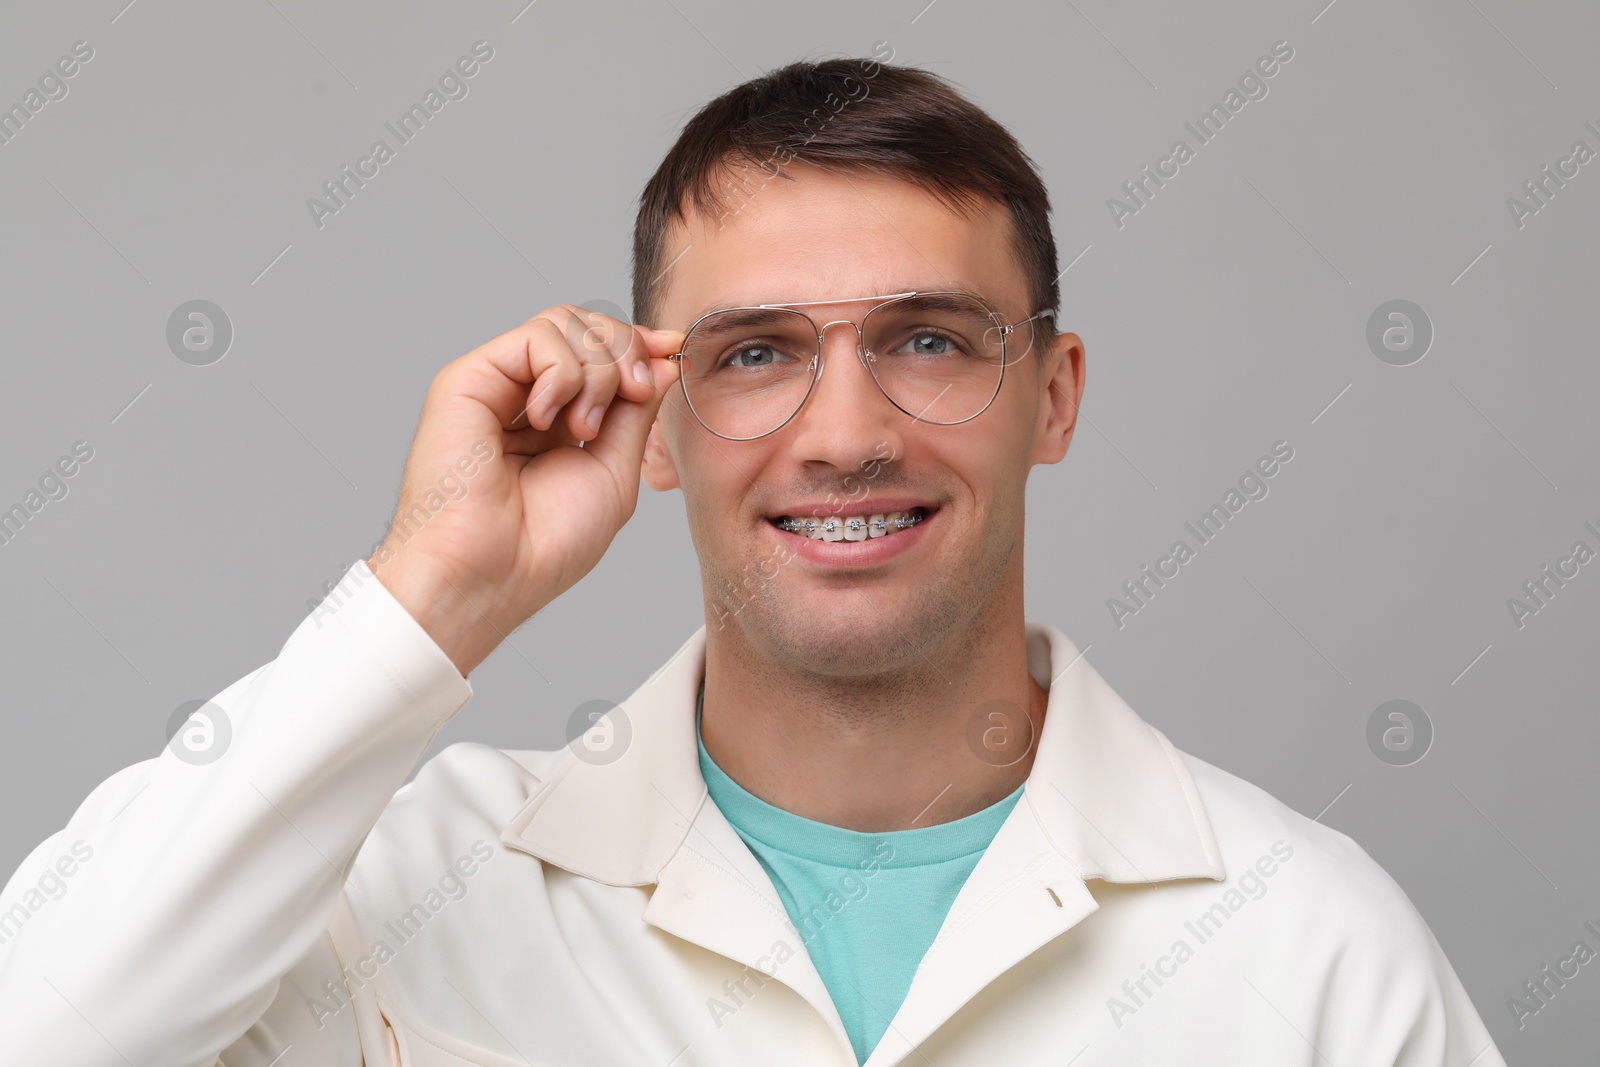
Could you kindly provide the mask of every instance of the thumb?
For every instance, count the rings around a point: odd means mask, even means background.
[[[664,356],[677,351],[686,336],[685,331],[664,329],[645,326],[636,326],[635,328],[645,341],[647,350],[651,356]]]

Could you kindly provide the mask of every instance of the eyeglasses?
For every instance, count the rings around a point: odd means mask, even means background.
[[[736,441],[754,440],[779,430],[798,414],[823,371],[823,338],[828,327],[843,322],[858,331],[857,355],[887,400],[918,421],[951,426],[971,420],[988,408],[999,391],[1007,364],[1033,350],[1034,320],[1051,315],[1045,309],[1009,325],[985,301],[965,292],[911,292],[891,295],[730,308],[711,312],[696,320],[687,331],[680,351],[667,357],[680,365],[679,382],[691,413],[713,435]],[[858,326],[848,318],[820,324],[795,307],[877,300]]]

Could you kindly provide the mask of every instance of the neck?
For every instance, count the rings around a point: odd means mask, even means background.
[[[986,808],[1011,794],[1029,775],[1045,715],[1047,694],[1027,672],[1025,624],[1018,595],[1000,620],[975,618],[918,650],[897,666],[871,675],[825,674],[760,655],[736,626],[707,633],[701,736],[710,757],[743,788],[775,806],[810,819],[863,832],[911,829],[952,821]]]

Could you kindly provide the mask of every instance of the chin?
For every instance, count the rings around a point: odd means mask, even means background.
[[[927,670],[926,643],[936,635],[923,614],[932,607],[927,597],[913,594],[888,604],[879,593],[844,589],[813,589],[803,596],[789,594],[752,600],[737,616],[724,620],[729,627],[737,626],[748,643],[762,650],[762,655],[808,673],[845,677],[889,673],[907,669]]]

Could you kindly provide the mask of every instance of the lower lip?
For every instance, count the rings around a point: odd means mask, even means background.
[[[894,533],[858,541],[827,541],[784,530],[768,522],[768,526],[794,551],[796,557],[822,567],[845,569],[870,567],[880,565],[913,549],[923,537],[925,528],[937,518],[939,512],[934,510],[913,526]]]

